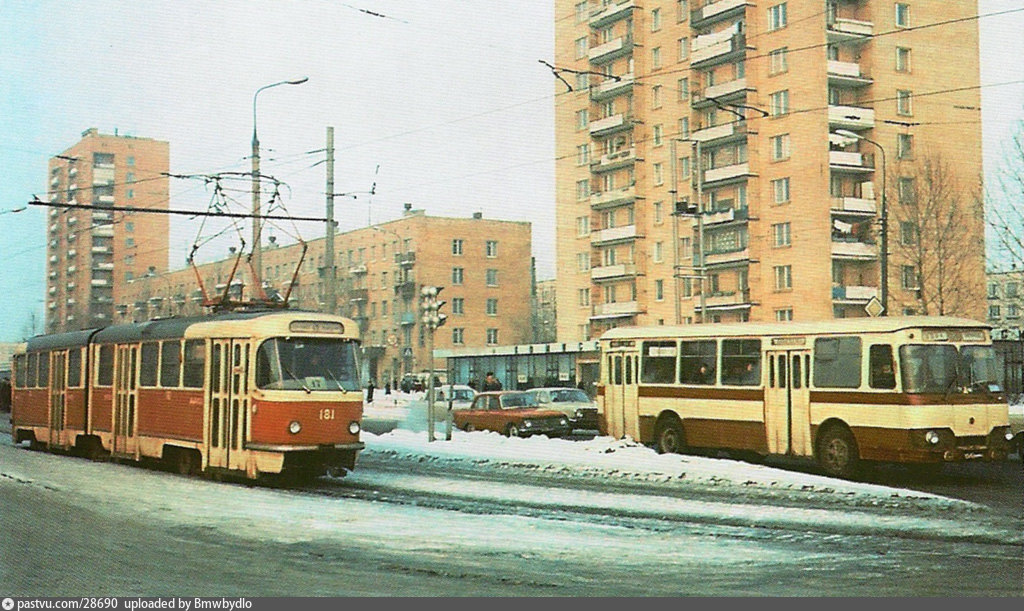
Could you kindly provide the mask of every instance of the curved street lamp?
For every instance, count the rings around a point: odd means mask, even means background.
[[[253,100],[252,166],[252,204],[253,226],[252,237],[253,241],[252,250],[253,283],[257,291],[262,291],[261,273],[262,269],[260,234],[261,228],[260,217],[260,163],[259,142],[257,134],[257,100],[259,93],[267,89],[283,85],[298,85],[309,81],[308,77],[302,77],[297,79],[285,80],[260,87],[254,92]]]
[[[877,142],[851,131],[839,129],[833,132],[837,135],[847,138],[864,141],[877,147],[880,152],[882,161],[881,176],[882,185],[880,215],[881,248],[880,259],[880,283],[881,303],[883,307],[882,316],[888,316],[888,223],[886,193],[887,188],[886,181],[886,164],[885,149]]]

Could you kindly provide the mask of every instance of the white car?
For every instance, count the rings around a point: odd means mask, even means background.
[[[472,403],[478,392],[469,386],[455,384],[457,385],[444,385],[435,387],[435,404],[434,409],[435,417],[442,419],[446,417],[448,408],[448,400],[450,395],[452,399],[452,410],[467,409]]]
[[[545,387],[532,389],[525,392],[535,396],[539,405],[544,408],[560,411],[569,418],[573,429],[598,430],[598,411],[597,404],[589,398],[585,392],[579,389],[571,387]]]

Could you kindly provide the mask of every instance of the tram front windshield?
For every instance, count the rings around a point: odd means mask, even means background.
[[[257,356],[256,382],[258,387],[264,389],[301,390],[308,392],[317,391],[360,390],[357,350],[357,344],[350,340],[319,338],[274,338],[261,343]]]
[[[905,345],[900,348],[904,392],[912,393],[986,392],[993,393],[1001,393],[1001,387],[998,380],[995,353],[991,346],[964,346],[959,349],[951,345]]]

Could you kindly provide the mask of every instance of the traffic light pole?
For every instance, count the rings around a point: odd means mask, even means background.
[[[435,425],[434,407],[435,403],[434,342],[434,335],[437,328],[445,324],[447,316],[439,311],[446,302],[442,300],[438,300],[438,296],[444,287],[424,286],[421,289],[421,308],[422,314],[421,321],[428,334],[429,367],[427,379],[428,387],[427,391],[428,407],[427,416],[428,442],[434,441]],[[451,417],[449,412],[448,417],[448,427],[446,439],[450,440],[451,432]]]

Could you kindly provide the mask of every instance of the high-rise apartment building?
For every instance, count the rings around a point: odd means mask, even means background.
[[[441,311],[448,315],[447,323],[435,331],[435,348],[487,347],[531,341],[531,225],[524,222],[484,219],[479,213],[467,218],[435,217],[408,206],[402,218],[339,234],[335,237],[337,281],[334,288],[339,314],[353,318],[360,325],[367,375],[382,386],[387,382],[397,383],[406,373],[420,373],[430,369],[426,329],[421,320],[420,291],[423,286],[445,287],[439,298],[447,302]],[[262,250],[263,280],[268,290],[284,296],[290,289],[290,308],[327,312],[327,284],[324,264],[325,238],[309,240],[304,258],[300,243],[278,246],[273,241]],[[195,270],[189,268],[134,278],[118,303],[116,322],[145,320],[158,316],[198,315],[204,312]],[[234,278],[230,277],[237,258],[232,256],[197,267],[208,295],[252,299],[251,274],[243,254]]]
[[[48,201],[95,206],[100,209],[64,209],[53,207],[47,210],[47,266],[46,331],[50,333],[104,326],[113,320],[114,306],[129,279],[150,268],[162,272],[168,266],[169,220],[166,214],[118,212],[116,206],[164,210],[169,208],[169,143],[153,139],[101,134],[94,127],[83,132],[81,141],[49,160]]]
[[[881,262],[887,259],[888,313],[951,313],[984,319],[983,220],[976,207],[981,169],[979,62],[977,1],[907,0],[556,0],[556,65],[572,88],[556,83],[558,339],[589,339],[614,326],[750,320],[813,320],[866,315],[865,307],[883,296]],[[888,255],[881,254],[882,205],[886,205]]]

